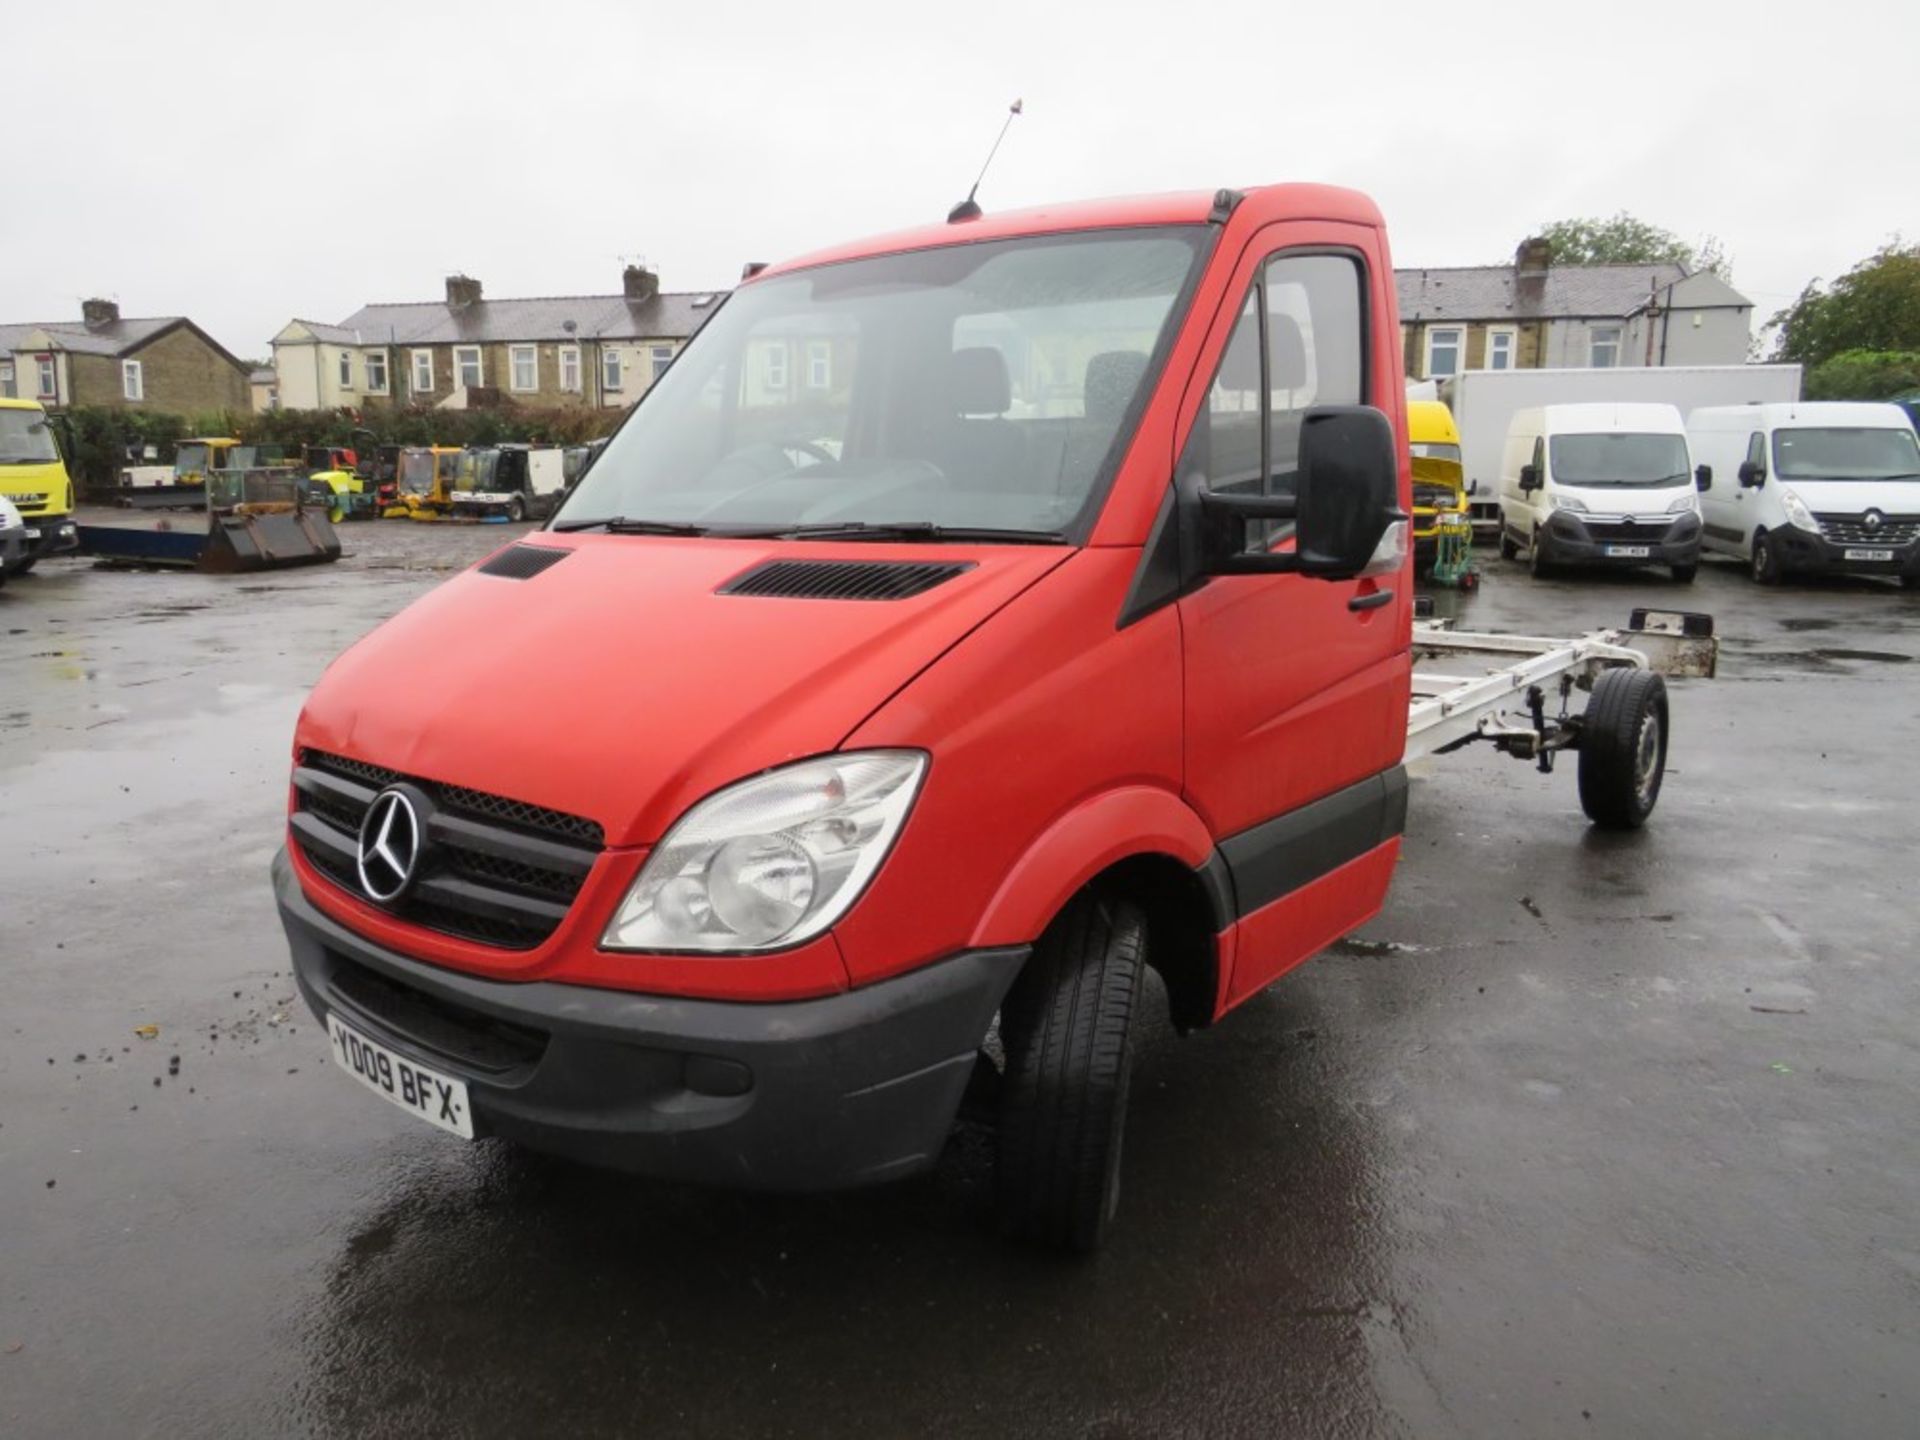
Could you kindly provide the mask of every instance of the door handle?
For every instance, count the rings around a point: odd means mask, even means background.
[[[1362,612],[1379,608],[1392,602],[1396,593],[1390,589],[1380,589],[1370,593],[1356,595],[1349,599],[1346,607],[1353,612]]]

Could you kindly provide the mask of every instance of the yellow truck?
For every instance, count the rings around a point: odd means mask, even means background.
[[[49,418],[40,404],[32,400],[0,398],[0,494],[18,510],[25,527],[23,556],[13,573],[23,573],[43,558],[78,550],[79,541],[73,513],[75,499],[73,484],[60,453]]]
[[[1447,405],[1435,400],[1409,400],[1407,404],[1413,487],[1413,532],[1416,573],[1440,584],[1470,589],[1478,582],[1470,561],[1471,525],[1460,435]]]

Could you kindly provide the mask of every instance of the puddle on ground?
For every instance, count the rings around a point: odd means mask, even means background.
[[[1779,621],[1781,628],[1791,632],[1803,632],[1835,629],[1839,627],[1840,622],[1834,619],[1807,617],[1787,618]]]

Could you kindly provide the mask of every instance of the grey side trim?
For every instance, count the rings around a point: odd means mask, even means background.
[[[1403,832],[1407,805],[1407,777],[1403,766],[1396,766],[1222,841],[1219,850],[1231,875],[1238,916],[1243,917],[1307,885]]]

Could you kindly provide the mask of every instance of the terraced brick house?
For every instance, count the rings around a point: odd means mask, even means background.
[[[1712,271],[1689,272],[1677,264],[1553,266],[1548,241],[1536,238],[1522,242],[1511,265],[1397,270],[1396,277],[1408,379],[1442,379],[1468,369],[1551,368],[1680,365],[1737,365],[1745,362],[1749,348],[1752,303]]]
[[[122,319],[117,303],[102,298],[83,301],[81,320],[0,324],[0,397],[38,399],[49,409],[92,406],[190,414],[249,408],[248,368],[191,320],[181,316]]]
[[[463,275],[449,276],[442,301],[366,305],[338,324],[293,319],[272,342],[279,405],[291,409],[427,404],[453,408],[500,400],[540,407],[578,405],[615,409],[634,403],[712,312],[725,292],[663,293],[652,270],[628,265],[618,295],[486,299],[480,281]]]

